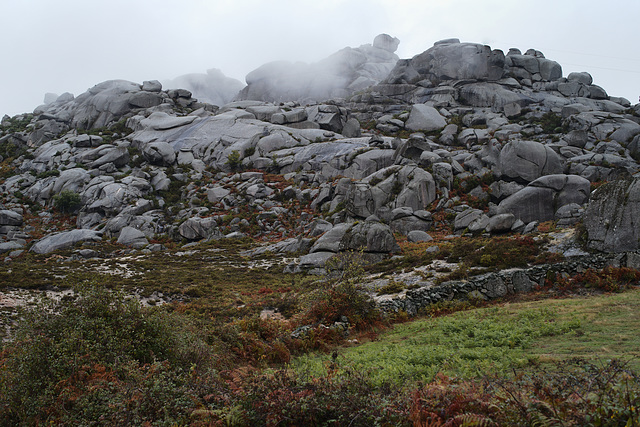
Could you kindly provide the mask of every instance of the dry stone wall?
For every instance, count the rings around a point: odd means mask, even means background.
[[[414,316],[423,308],[442,301],[476,299],[490,300],[514,294],[530,292],[543,286],[550,273],[567,276],[574,275],[590,269],[601,269],[607,266],[640,268],[640,252],[629,252],[618,254],[596,254],[576,257],[561,263],[536,266],[524,269],[514,268],[478,276],[462,281],[452,281],[437,285],[424,286],[416,289],[407,290],[404,294],[390,299],[383,299],[378,301],[378,306],[385,312],[392,313],[402,311]]]

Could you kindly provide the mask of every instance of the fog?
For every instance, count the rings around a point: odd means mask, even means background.
[[[225,75],[245,82],[245,76],[265,63],[279,60],[317,62],[347,46],[356,47],[372,42],[376,34],[387,33],[401,40],[396,54],[401,58],[409,58],[430,48],[436,40],[454,37],[463,41],[483,43],[506,52],[511,47],[537,49],[562,65],[565,77],[570,71],[589,71],[595,82],[613,96],[624,96],[634,103],[638,102],[640,71],[638,18],[640,14],[640,1],[601,2],[582,0],[515,2],[480,0],[325,0],[321,2],[301,0],[278,0],[270,2],[255,0],[191,0],[184,2],[161,0],[58,1],[36,0],[11,1],[0,0],[2,6],[0,88],[0,116],[29,112],[42,103],[45,92],[80,94],[97,83],[112,79],[124,79],[136,82],[153,79],[165,80],[191,73],[207,73],[208,69],[219,68]]]

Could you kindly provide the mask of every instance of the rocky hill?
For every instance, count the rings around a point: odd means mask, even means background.
[[[165,89],[160,82],[104,81],[80,95],[51,96],[31,113],[2,118],[0,125],[0,394],[0,425],[56,424],[287,425],[403,425],[432,423],[500,425],[616,423],[630,425],[638,416],[637,317],[640,270],[639,180],[640,106],[607,94],[586,72],[563,75],[561,66],[536,50],[502,52],[483,45],[444,39],[412,59],[395,58],[396,39],[382,34],[370,45],[346,49],[316,65],[268,64],[248,76],[246,88],[217,72],[183,77],[184,87]],[[621,294],[559,301],[558,297],[625,291]],[[384,339],[377,331],[405,321]],[[405,322],[414,315],[425,315],[425,322]],[[359,358],[350,360],[348,347],[355,346]]]
[[[628,100],[610,96],[585,72],[563,75],[561,65],[535,50],[502,52],[483,45],[444,39],[412,59],[396,60],[397,39],[382,34],[370,45],[346,49],[314,66],[279,63],[265,65],[247,76],[248,86],[240,91],[236,101],[219,106],[197,100],[185,89],[164,90],[159,82],[106,81],[75,97],[67,93],[27,114],[2,118],[0,140],[0,251],[8,262],[28,250],[43,254],[79,243],[111,239],[122,245],[145,252],[162,250],[167,239],[187,245],[209,240],[248,236],[266,245],[256,250],[297,254],[287,271],[321,271],[326,261],[342,250],[363,250],[373,261],[401,251],[396,240],[422,241],[431,239],[430,232],[443,230],[452,235],[473,234],[529,233],[548,220],[567,227],[584,220],[591,248],[607,252],[635,251],[640,233],[635,219],[640,133],[640,105],[632,106]],[[71,213],[74,224],[61,225],[51,219],[59,213]],[[614,190],[602,183],[619,179]]]

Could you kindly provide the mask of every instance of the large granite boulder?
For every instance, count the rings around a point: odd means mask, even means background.
[[[11,226],[21,226],[23,222],[23,216],[16,212],[10,210],[6,210],[2,209],[4,210],[0,210],[0,226],[6,225]]]
[[[500,168],[504,179],[504,177],[523,182],[531,182],[544,175],[559,174],[563,172],[563,167],[560,158],[552,148],[535,141],[529,141],[518,140],[507,143],[500,152],[499,160]]]
[[[454,220],[454,229],[457,231],[467,229],[472,232],[476,232],[484,230],[489,225],[489,218],[482,210],[469,208],[457,214]]]
[[[91,168],[97,168],[108,163],[112,163],[116,167],[121,167],[127,165],[130,159],[129,151],[124,147],[120,147],[108,144],[105,144],[89,150],[85,150],[75,156],[76,162],[86,165]]]
[[[640,203],[640,178],[619,180],[604,184],[594,191],[584,216],[584,223],[588,236],[588,247],[594,249],[607,252],[616,252],[633,251],[640,248]]]
[[[135,228],[129,226],[125,226],[120,232],[120,234],[117,240],[117,243],[137,249],[143,248],[149,244],[145,234],[141,231]]]
[[[319,238],[310,250],[310,253],[335,253],[343,251],[355,251],[362,250],[368,253],[378,253],[385,254],[399,252],[400,249],[394,237],[390,227],[379,222],[366,221],[359,223],[342,223],[335,226],[329,231]]]
[[[131,227],[144,233],[147,239],[152,238],[157,233],[162,233],[164,229],[163,223],[164,219],[163,212],[159,210],[153,211],[148,211],[151,207],[146,204],[150,201],[141,198],[135,206],[130,206],[126,208],[116,216],[107,220],[103,230],[107,237],[119,237],[122,230],[127,227]]]
[[[53,188],[53,193],[57,194],[63,191],[70,191],[76,193],[80,193],[82,190],[85,184],[89,182],[91,178],[90,174],[85,169],[79,168],[73,168],[62,171],[59,176],[55,181]]]
[[[89,183],[81,194],[82,200],[87,206],[87,211],[101,213],[110,216],[114,216],[121,212],[126,205],[136,202],[150,192],[152,188],[149,182],[142,178],[138,178],[131,176],[126,177],[119,182],[114,182],[113,178],[109,176],[95,178]]]
[[[581,205],[589,201],[590,187],[590,182],[585,178],[575,175],[556,174],[542,177],[537,179],[521,190],[503,200],[498,206],[498,214],[510,213],[525,223],[536,221],[548,221],[554,219],[556,211],[563,206],[573,203]]]
[[[518,49],[511,49],[505,59],[505,68],[508,75],[519,80],[540,81],[554,81],[559,80],[562,76],[562,68],[557,62],[547,59],[539,51],[531,50],[527,51],[523,56]]]
[[[355,217],[367,218],[371,215],[378,214],[381,208],[392,209],[403,207],[408,207],[414,211],[425,210],[436,199],[436,186],[432,175],[423,169],[413,165],[405,166],[392,166],[380,170],[360,181],[355,181],[349,186],[346,196],[346,208],[349,214]]]
[[[444,118],[436,109],[431,106],[422,104],[417,104],[412,107],[411,112],[405,126],[408,129],[414,131],[422,130],[428,132],[442,129],[448,124]]]
[[[150,117],[142,118],[135,117],[127,122],[128,126],[135,130],[147,129],[161,131],[172,129],[187,125],[195,121],[198,117],[194,116],[173,116],[166,113],[157,111],[148,116]]]
[[[217,231],[217,222],[212,218],[205,218],[193,217],[188,219],[179,226],[178,231],[181,237],[191,241],[195,240],[199,240],[211,237]]]
[[[175,162],[176,158],[176,154],[173,148],[169,143],[162,141],[156,141],[144,146],[142,151],[143,155],[147,161],[153,164],[163,166],[172,166]]]
[[[345,234],[352,224],[343,223],[335,226],[321,236],[311,248],[309,253],[322,252],[338,252],[340,249],[340,244]]]
[[[350,227],[344,235],[340,243],[339,250],[362,250],[367,253],[382,253],[384,254],[400,252],[400,248],[397,243],[389,226],[378,222],[374,222],[366,221]]]
[[[118,120],[137,106],[129,103],[130,100],[136,100],[141,90],[140,85],[130,82],[122,80],[111,80],[98,84],[73,100],[71,107],[73,116],[71,123],[74,128],[87,129],[103,127],[110,123]],[[154,92],[152,96],[158,96]]]
[[[93,230],[81,229],[76,229],[74,230],[57,233],[47,236],[37,242],[32,246],[31,251],[40,254],[45,254],[57,250],[69,248],[80,242],[93,241],[100,241],[102,238],[102,232]]]
[[[469,105],[475,107],[490,107],[494,111],[499,112],[504,110],[509,111],[509,108],[514,108],[523,107],[532,103],[533,99],[521,93],[517,93],[498,84],[489,82],[479,82],[464,85],[460,90],[460,97],[464,102],[465,105]]]
[[[166,142],[178,156],[178,161],[185,164],[182,153],[187,153],[195,159],[203,161],[205,165],[224,170],[229,170],[228,157],[235,151],[244,156],[249,149],[254,152],[253,157],[245,159],[257,168],[267,168],[274,165],[274,155],[278,166],[287,166],[294,170],[312,160],[318,162],[326,156],[319,156],[319,151],[326,151],[334,145],[346,145],[345,154],[353,150],[353,145],[340,143],[330,144],[313,144],[314,148],[309,147],[310,142],[324,142],[336,135],[323,129],[296,129],[257,120],[255,115],[246,110],[250,108],[269,105],[262,102],[244,101],[223,107],[220,113],[215,115],[174,117],[165,113],[155,112],[147,118],[141,115],[132,117],[127,123],[136,131],[129,136],[133,146],[143,151],[145,155],[165,164],[171,160],[172,155],[168,147],[163,144],[157,145],[159,141]],[[326,158],[335,158],[335,151],[328,150]],[[305,148],[317,152],[302,153]],[[259,142],[264,138],[271,138],[263,144]],[[156,144],[154,151],[150,151],[151,144]],[[257,157],[266,155],[270,157]]]
[[[21,251],[25,248],[24,247],[23,245],[15,241],[6,241],[8,242],[4,242],[0,243],[0,254],[3,254],[9,252],[17,251]]]
[[[471,43],[462,43],[457,39],[449,39],[435,43],[433,47],[409,60],[398,61],[397,65],[391,72],[385,82],[393,84],[402,83],[414,84],[422,80],[429,80],[435,87],[443,82],[451,80],[499,80],[503,77],[505,59],[504,54],[498,50],[492,50],[489,46]]]

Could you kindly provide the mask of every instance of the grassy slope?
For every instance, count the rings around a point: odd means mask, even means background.
[[[351,366],[362,372],[369,372],[376,383],[388,381],[404,384],[430,380],[438,372],[469,377],[481,376],[490,372],[509,372],[513,367],[527,369],[537,362],[542,363],[574,357],[583,357],[590,360],[631,359],[630,366],[640,368],[640,289],[625,293],[557,300],[547,300],[512,304],[463,312],[434,319],[423,319],[395,326],[392,330],[380,335],[377,340],[358,346],[342,349],[337,360],[340,366]],[[326,368],[327,355],[311,355],[296,359],[292,365],[297,371],[318,375]]]

